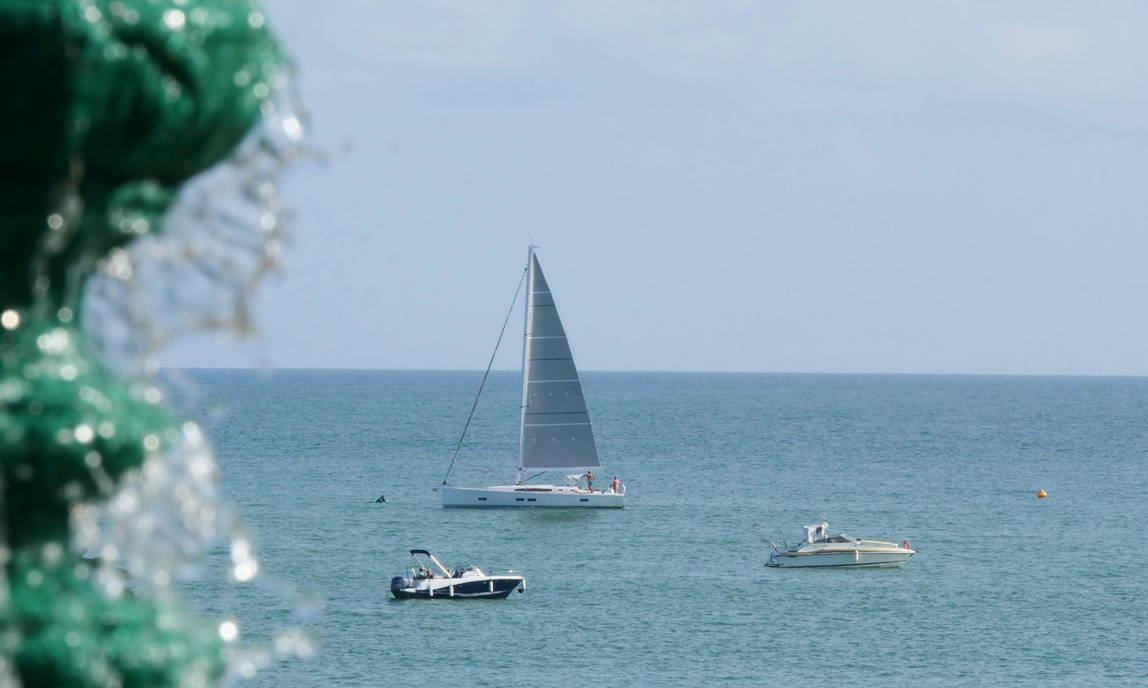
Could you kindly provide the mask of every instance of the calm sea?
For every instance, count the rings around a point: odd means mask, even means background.
[[[1148,557],[1143,530],[1148,522],[1148,379],[1126,378],[590,373],[583,377],[607,482],[616,474],[628,486],[627,507],[622,511],[443,510],[436,492],[479,382],[478,372],[310,371],[188,371],[198,390],[181,404],[208,426],[221,464],[227,497],[255,533],[264,573],[255,587],[200,581],[189,592],[204,609],[238,616],[246,640],[298,622],[288,587],[299,588],[323,600],[323,613],[303,621],[320,645],[313,660],[276,663],[243,685],[260,686],[841,686],[1140,686],[1148,684]],[[767,539],[800,539],[802,525],[825,519],[836,532],[912,543],[921,553],[895,570],[767,570]],[[529,588],[505,601],[393,601],[388,579],[405,571],[409,548],[428,548],[447,563],[524,570]],[[518,436],[518,375],[493,373],[451,482],[460,485],[500,484],[512,479]]]

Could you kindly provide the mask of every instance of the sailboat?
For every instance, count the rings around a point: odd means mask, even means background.
[[[522,398],[517,468],[514,484],[478,488],[447,486],[445,478],[441,489],[443,507],[566,507],[623,508],[625,500],[625,486],[613,483],[605,490],[581,486],[582,472],[592,473],[601,466],[581,383],[554,299],[532,243],[529,249],[525,278],[527,284],[522,365]],[[540,474],[552,471],[566,472],[570,483],[561,485],[529,483],[535,476],[523,477],[529,473]]]

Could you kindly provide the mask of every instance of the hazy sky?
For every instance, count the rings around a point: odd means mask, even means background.
[[[167,353],[168,365],[401,368],[483,368],[526,257],[527,232],[533,233],[581,369],[618,370],[1148,374],[1148,195],[1145,190],[1148,137],[1148,4],[1140,2],[767,2],[763,1],[399,2],[340,0],[318,3],[269,1],[269,19],[299,63],[302,90],[311,107],[311,141],[329,160],[294,169],[284,189],[298,215],[285,273],[266,284],[259,298],[260,342],[241,346],[191,339]],[[520,338],[511,335],[498,365],[517,368]]]

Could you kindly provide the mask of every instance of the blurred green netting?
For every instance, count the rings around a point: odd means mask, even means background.
[[[181,184],[224,158],[247,135],[276,89],[282,60],[259,6],[247,0],[0,0],[0,286],[0,571],[0,685],[18,680],[25,686],[201,686],[217,684],[224,672],[224,642],[215,626],[186,609],[173,595],[150,595],[147,588],[113,594],[96,583],[99,561],[71,551],[70,515],[83,504],[108,498],[124,474],[179,440],[180,431],[146,393],[117,379],[96,359],[82,333],[82,287],[108,252],[158,230]]]

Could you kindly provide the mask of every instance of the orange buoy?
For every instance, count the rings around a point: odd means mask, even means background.
[[[1040,489],[1035,495],[1039,498],[1043,498],[1047,497],[1047,493],[1044,489]]]

